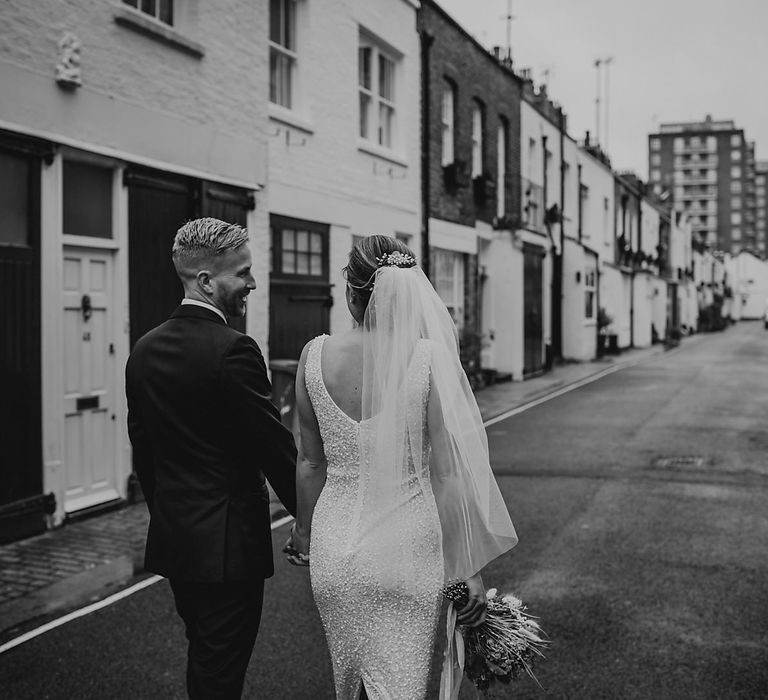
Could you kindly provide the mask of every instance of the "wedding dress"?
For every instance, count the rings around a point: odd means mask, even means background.
[[[310,573],[313,592],[327,636],[339,700],[357,700],[363,683],[370,700],[422,700],[425,696],[444,584],[469,578],[518,541],[504,501],[490,467],[487,438],[476,401],[460,364],[456,328],[447,308],[411,257],[404,268],[396,254],[378,268],[363,322],[362,420],[356,421],[342,411],[329,394],[322,375],[322,352],[326,335],[312,340],[305,363],[305,384],[320,430],[327,465],[326,481],[313,512],[310,542]],[[449,631],[441,681],[440,698],[456,698],[461,678],[452,626],[457,612],[448,606]]]
[[[428,474],[415,475],[413,458],[408,460],[409,475],[404,478],[397,503],[364,533],[354,529],[360,524],[355,515],[362,482],[360,470],[366,467],[360,452],[368,434],[376,429],[376,418],[357,422],[348,416],[334,403],[323,381],[321,359],[325,335],[312,341],[305,368],[305,383],[318,421],[327,460],[327,479],[314,511],[311,530],[311,581],[313,593],[324,626],[334,670],[338,700],[358,700],[362,681],[370,700],[417,700],[425,697],[440,608],[444,574],[439,517]],[[429,341],[418,342],[409,370],[404,410],[425,413],[429,387]],[[419,461],[428,469],[430,444],[426,434],[420,442],[424,453]]]

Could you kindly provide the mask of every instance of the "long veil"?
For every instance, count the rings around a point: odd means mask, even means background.
[[[361,453],[366,467],[360,490],[357,517],[362,531],[382,521],[402,496],[404,486],[415,479],[431,481],[423,485],[425,493],[434,492],[441,527],[445,582],[468,578],[492,560],[515,545],[518,539],[490,466],[487,439],[477,403],[460,364],[456,329],[448,310],[419,267],[382,266],[376,271],[373,290],[364,318],[364,363],[362,397],[362,419],[371,429],[361,432]],[[429,379],[427,407],[423,410],[409,385],[410,370],[420,344],[428,349]],[[430,466],[422,463],[429,451],[423,450],[422,435],[429,435],[432,456]]]

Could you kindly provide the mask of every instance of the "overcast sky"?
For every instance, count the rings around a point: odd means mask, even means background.
[[[595,133],[596,59],[613,57],[608,70],[608,131],[606,135],[604,110],[601,116],[601,132],[615,170],[633,169],[640,177],[647,178],[647,136],[663,122],[703,120],[707,113],[715,119],[732,119],[750,141],[755,141],[757,159],[768,160],[768,0],[512,0],[511,46],[515,68],[531,67],[536,85],[544,80],[544,70],[549,70],[549,94],[566,111],[570,135],[581,140],[586,129]],[[486,47],[506,45],[507,0],[436,0],[456,21]],[[603,70],[602,99],[606,94]]]

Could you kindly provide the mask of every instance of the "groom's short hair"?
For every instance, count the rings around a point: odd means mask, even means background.
[[[230,223],[211,217],[205,217],[189,221],[179,228],[174,239],[172,250],[172,257],[175,268],[180,277],[194,276],[198,270],[205,267],[230,250],[234,250],[247,243],[248,239],[248,230],[237,224]]]

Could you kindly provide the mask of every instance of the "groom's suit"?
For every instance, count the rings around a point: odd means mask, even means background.
[[[231,328],[211,309],[182,304],[169,319],[136,342],[126,368],[129,434],[133,448],[134,464],[150,513],[145,562],[146,569],[169,578],[189,641],[188,690],[192,698],[238,698],[260,619],[264,579],[273,575],[269,501],[265,475],[290,513],[295,513],[295,447],[291,432],[282,425],[278,412],[270,400],[270,387],[262,354],[253,339]]]

